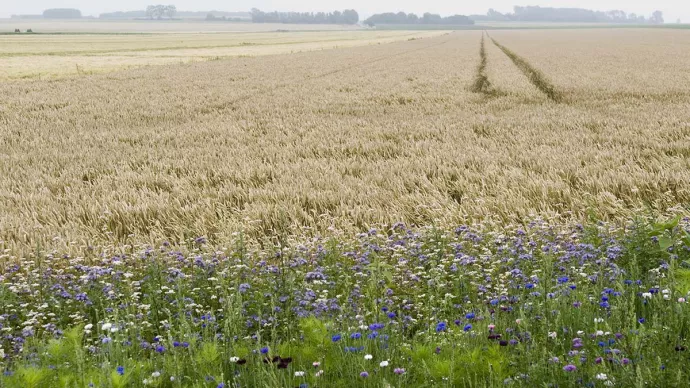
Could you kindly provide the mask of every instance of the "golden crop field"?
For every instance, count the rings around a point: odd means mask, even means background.
[[[231,57],[285,54],[300,52],[378,44],[442,35],[444,31],[385,31],[363,30],[327,31],[291,31],[277,32],[273,31],[207,32],[195,33],[181,32],[132,34],[113,34],[109,33],[95,34],[12,34],[0,35],[0,80],[29,79],[42,80],[99,73],[143,66],[213,60]],[[103,31],[109,31],[104,23]],[[203,26],[210,23],[197,23]],[[184,25],[195,23],[177,23]]]
[[[607,220],[629,216],[632,209],[647,208],[661,210],[690,203],[690,34],[681,30],[576,30],[493,31],[484,37],[485,66],[479,70],[481,31],[466,31],[386,44],[300,53],[159,66],[54,80],[0,81],[0,239],[5,248],[16,249],[111,242],[177,241],[200,234],[221,242],[240,230],[250,238],[328,230],[360,230],[374,224],[401,222],[420,225],[452,225],[474,220],[515,221],[531,215],[578,219],[591,212]],[[480,72],[485,77],[481,88],[474,88]]]

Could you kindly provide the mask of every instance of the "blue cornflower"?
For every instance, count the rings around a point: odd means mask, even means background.
[[[122,366],[118,366],[116,369],[117,374],[122,375],[120,376],[124,375],[125,368]]]
[[[525,289],[533,289],[535,285],[532,283],[527,283],[525,287],[527,288]]]
[[[607,309],[610,307],[609,303],[605,301],[599,303],[600,307]]]
[[[239,290],[241,293],[245,293],[247,291],[251,288],[249,284],[245,283],[243,283],[239,285]]]
[[[472,325],[470,324],[468,324],[464,326],[463,330],[466,332],[472,329]]]
[[[158,353],[164,353],[166,349],[165,348],[162,344],[159,344],[155,347],[155,351]]]
[[[436,332],[438,332],[445,331],[447,328],[447,326],[445,322],[439,322],[436,327]]]
[[[336,334],[334,335],[333,335],[331,339],[332,339],[332,342],[337,342],[341,340],[342,336],[340,334]]]
[[[260,349],[260,353],[263,354],[267,354],[269,350],[269,348],[268,347],[264,347]]]
[[[387,315],[389,319],[394,319],[396,316],[397,315],[393,312],[389,312]]]
[[[226,387],[225,383],[221,382],[222,383],[218,384],[216,388],[224,388]]]
[[[638,321],[640,324],[644,324],[646,321],[646,319],[644,318],[639,318]]]
[[[465,317],[467,318],[465,319],[471,319],[475,318],[475,314],[472,312],[468,313],[467,313]]]
[[[566,276],[562,276],[557,279],[558,283],[560,284],[568,282],[569,278]]]
[[[350,336],[351,339],[360,339],[361,337],[361,333],[357,332],[353,333]]]

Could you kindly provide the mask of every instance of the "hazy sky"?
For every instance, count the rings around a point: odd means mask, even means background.
[[[690,1],[686,0],[490,0],[486,1],[416,0],[246,0],[223,1],[219,0],[47,0],[0,0],[0,18],[5,18],[13,14],[37,14],[48,8],[78,8],[86,15],[97,15],[103,12],[144,9],[146,5],[162,3],[176,5],[178,10],[195,11],[217,10],[226,11],[245,11],[255,7],[263,10],[302,11],[328,11],[337,9],[354,8],[363,16],[386,11],[401,11],[418,13],[429,12],[445,15],[456,14],[484,14],[489,7],[504,12],[511,11],[514,5],[534,5],[558,7],[575,7],[602,10],[618,9],[647,16],[657,9],[663,11],[666,22],[674,22],[679,18],[686,22],[690,22]]]

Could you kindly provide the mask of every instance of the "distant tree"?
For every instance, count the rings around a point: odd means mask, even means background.
[[[146,9],[146,16],[151,19],[155,18],[160,20],[165,16],[171,18],[175,15],[177,11],[175,5],[149,5]]]
[[[176,6],[174,5],[166,5],[168,6],[164,6],[164,15],[171,19],[176,15],[177,11]]]
[[[664,22],[663,14],[662,11],[656,10],[652,15],[650,19],[650,22],[654,24],[663,24]]]
[[[43,18],[50,19],[78,19],[82,17],[81,11],[77,9],[63,8],[56,9],[46,9],[43,13]]]

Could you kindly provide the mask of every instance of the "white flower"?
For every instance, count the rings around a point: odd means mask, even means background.
[[[389,363],[388,361],[383,361],[379,364],[381,368],[382,367],[386,367],[390,364]]]
[[[646,293],[642,293],[642,297],[646,299],[648,299],[652,298],[652,294],[648,292],[644,292]]]
[[[160,372],[156,371],[152,373],[151,376],[155,378],[159,377],[160,376]]]
[[[173,376],[171,376],[170,379],[171,382],[175,381],[175,377]]]
[[[681,303],[685,303],[686,301],[686,299],[682,297],[678,299],[678,302]]]
[[[147,385],[149,384],[149,380],[147,379],[145,379],[142,381],[143,385]]]
[[[295,371],[294,373],[295,377],[303,377],[305,374],[305,372],[303,371]]]
[[[604,382],[604,385],[607,386],[614,386],[614,382],[610,380],[608,380]]]
[[[317,377],[321,376],[324,372],[323,370],[319,370],[319,371],[315,373],[316,378]]]
[[[601,336],[604,335],[604,332],[600,330],[596,331],[595,335],[597,336]]]
[[[608,376],[607,375],[603,373],[600,373],[596,375],[596,379],[601,380],[608,380]]]
[[[314,367],[318,367],[320,366],[320,362],[316,361],[314,363],[313,361],[313,365]]]
[[[234,356],[229,358],[230,362],[235,363],[239,361],[239,357]]]
[[[110,332],[114,333],[118,331],[119,329],[116,327],[112,327],[110,330]]]
[[[0,360],[4,359],[5,357],[5,352],[3,348],[0,348]]]
[[[365,360],[369,360],[373,359],[373,356],[370,354],[366,354],[364,357]]]
[[[594,318],[594,322],[597,323],[601,323],[605,320],[602,318]]]
[[[103,330],[101,331],[107,331],[111,329],[112,328],[112,324],[110,323],[106,323],[104,324],[103,324],[101,329]]]
[[[86,326],[85,324],[84,330],[87,334],[90,333],[92,328],[93,328],[93,324],[87,324]]]
[[[555,332],[550,332],[549,331],[548,336],[553,339],[557,338],[557,333]]]

